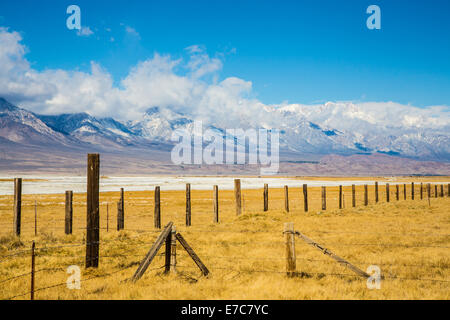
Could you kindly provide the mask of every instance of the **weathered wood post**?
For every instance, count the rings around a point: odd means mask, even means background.
[[[407,195],[406,184],[403,184],[403,188],[404,200],[408,199],[407,198]]]
[[[326,186],[322,186],[322,210],[326,210]]]
[[[423,183],[421,183],[420,186],[420,199],[423,200]]]
[[[35,241],[32,242],[31,257],[31,285],[30,296],[30,300],[34,300],[35,286]]]
[[[14,181],[14,231],[17,236],[20,236],[21,232],[21,218],[22,196],[22,178],[15,178]]]
[[[106,203],[106,211],[107,215],[106,226],[106,231],[109,232],[109,203]]]
[[[411,199],[414,200],[415,194],[414,186],[414,182],[412,182],[411,185]]]
[[[73,192],[71,191],[66,191],[65,196],[65,234],[67,235],[72,234],[73,216]]]
[[[389,183],[386,183],[386,202],[390,202],[390,194]]]
[[[268,184],[264,184],[264,190],[263,194],[264,202],[264,211],[268,211],[268,195],[269,191],[268,188]]]
[[[339,185],[339,209],[342,209],[343,199],[343,192],[342,185]]]
[[[356,189],[354,184],[352,184],[352,207],[355,207],[356,205],[356,192],[355,188]]]
[[[427,185],[427,193],[428,199],[431,198],[431,185],[429,182]]]
[[[304,206],[304,211],[307,212],[308,212],[308,197],[307,184],[303,184],[303,190]]]
[[[160,197],[160,186],[156,186],[155,188],[154,195],[154,227],[158,229],[161,229],[161,216]]]
[[[368,204],[368,186],[366,183],[364,186],[364,205],[367,206]]]
[[[213,190],[213,199],[214,213],[214,217],[213,221],[216,223],[219,223],[219,198],[218,189],[218,185],[214,185]]]
[[[234,190],[235,198],[236,210],[236,214],[237,216],[241,215],[242,211],[241,191],[241,180],[239,179],[235,179],[234,182]]]
[[[294,276],[296,271],[296,267],[295,244],[295,238],[294,223],[290,222],[284,224],[284,231],[286,238],[286,268],[287,276],[290,277]]]
[[[447,194],[448,197],[450,197],[450,183],[448,183]]]
[[[378,182],[375,182],[375,202],[378,203],[379,201],[379,195],[378,190],[379,192],[378,187]]]
[[[37,236],[37,202],[35,199],[34,208],[34,228],[35,236]]]
[[[176,227],[174,226],[173,225],[171,231],[166,238],[165,243],[165,273],[172,272],[176,272]]]
[[[398,184],[396,184],[396,200],[399,201],[399,197],[400,191],[399,192],[400,189]]]
[[[438,198],[438,187],[436,183],[435,186],[435,198]]]
[[[442,183],[440,186],[440,197],[444,197],[444,188]]]
[[[122,187],[120,190],[120,202],[119,200],[120,206],[120,229],[118,230],[123,230],[124,228],[124,190]]]
[[[289,212],[289,197],[288,186],[286,185],[284,186],[285,202],[285,211],[288,212]]]
[[[86,241],[86,268],[93,267],[97,268],[99,260],[99,196],[100,158],[99,154],[88,154],[87,173],[87,218]]]
[[[186,186],[186,226],[191,226],[191,187],[190,183],[187,183]]]

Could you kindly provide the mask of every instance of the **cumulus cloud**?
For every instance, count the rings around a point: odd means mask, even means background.
[[[188,114],[192,117],[222,128],[271,127],[281,127],[291,120],[294,127],[304,118],[342,131],[356,129],[362,132],[368,128],[369,123],[382,127],[394,127],[399,126],[415,128],[448,128],[450,121],[450,110],[448,106],[437,106],[426,108],[417,108],[392,102],[357,103],[347,102],[337,102],[312,105],[289,104],[267,105],[256,99],[251,98],[252,82],[234,77],[230,77],[218,82],[217,77],[223,65],[219,58],[208,55],[204,47],[197,45],[186,48],[187,58],[174,59],[169,55],[163,55],[156,53],[151,58],[136,64],[116,87],[112,75],[98,64],[92,61],[89,72],[54,69],[40,71],[34,70],[26,58],[27,49],[22,43],[22,39],[19,33],[0,27],[0,95],[18,105],[36,112],[47,114],[78,112],[86,112],[95,116],[111,116],[123,120],[131,120],[140,119],[147,108],[157,106]]]

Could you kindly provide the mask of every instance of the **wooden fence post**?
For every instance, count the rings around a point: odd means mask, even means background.
[[[294,223],[290,222],[284,224],[284,231],[286,238],[286,268],[287,276],[290,277],[294,276],[296,271],[296,267],[295,244],[295,238]]]
[[[34,228],[35,236],[37,236],[37,202],[35,199],[34,208]]]
[[[30,296],[30,300],[34,300],[35,286],[35,241],[32,242],[31,259],[31,285]]]
[[[160,197],[160,186],[156,186],[155,188],[154,195],[154,227],[158,229],[161,229],[161,216]]]
[[[20,236],[21,232],[21,218],[22,196],[22,178],[15,178],[14,181],[14,231],[17,236]]]
[[[303,190],[304,206],[304,211],[307,212],[308,212],[308,197],[307,184],[303,184]]]
[[[88,154],[87,173],[87,218],[86,241],[86,268],[93,267],[97,268],[99,260],[99,190],[100,156],[99,154]]]
[[[120,229],[123,230],[124,228],[124,190],[122,187],[120,190],[120,208],[121,206],[120,214],[121,212],[120,221]]]
[[[73,192],[71,191],[66,191],[65,196],[65,234],[67,235],[72,234],[73,216]]]
[[[423,183],[421,183],[420,186],[420,199],[423,200]]]
[[[390,192],[389,183],[386,183],[386,202],[390,202]]]
[[[411,184],[411,199],[414,200],[415,196],[414,183],[413,181]]]
[[[368,204],[368,186],[366,183],[364,186],[364,205],[367,206]]]
[[[356,185],[352,184],[352,207],[355,207],[356,205],[356,193],[355,186]]]
[[[339,185],[339,209],[342,209],[343,199],[343,192],[342,185]]]
[[[289,212],[289,197],[288,186],[286,185],[284,186],[285,202],[285,211],[288,212]]]
[[[428,199],[431,198],[431,185],[429,182],[427,185],[427,193]]]
[[[396,184],[396,200],[399,201],[399,196],[400,192],[399,189],[400,189],[398,184]]]
[[[378,203],[379,201],[378,186],[378,182],[375,182],[375,202]]]
[[[326,186],[322,186],[322,210],[326,210]]]
[[[438,198],[438,187],[436,183],[435,186],[435,198]]]
[[[444,188],[442,183],[440,186],[440,197],[444,197]]]
[[[447,194],[448,197],[450,197],[450,183],[448,183]]]
[[[408,199],[407,198],[407,195],[406,184],[403,184],[403,188],[404,200]]]
[[[268,184],[264,184],[264,190],[263,194],[264,202],[264,211],[268,211],[268,195],[269,191],[268,188]]]
[[[121,220],[122,214],[121,212],[122,208],[121,203],[119,200],[117,203],[117,231],[120,231],[121,229]]]
[[[186,226],[191,226],[191,187],[190,183],[187,183],[186,186]]]
[[[165,243],[165,273],[172,271],[172,272],[176,272],[176,227],[174,226],[173,225],[171,231],[166,238]]]
[[[213,221],[216,223],[219,223],[219,198],[218,189],[218,185],[214,185],[213,190],[213,199],[214,213],[214,217]]]
[[[239,179],[235,179],[234,182],[234,193],[235,197],[236,213],[237,216],[241,215],[242,211],[241,189],[241,180]]]
[[[109,203],[106,203],[106,210],[107,216],[106,227],[106,231],[109,232]]]

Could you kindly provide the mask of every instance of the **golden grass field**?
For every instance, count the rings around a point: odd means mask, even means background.
[[[419,199],[419,187],[416,183],[416,200],[411,200],[409,184],[406,202],[401,192],[400,201],[395,200],[395,186],[391,184],[391,202],[386,204],[384,184],[380,182],[380,202],[374,204],[374,187],[369,185],[369,206],[363,206],[363,186],[357,186],[357,208],[351,208],[351,187],[344,187],[346,208],[338,210],[338,187],[327,187],[327,211],[321,211],[320,188],[309,188],[309,213],[303,212],[303,197],[301,188],[289,188],[290,212],[284,212],[284,191],[280,189],[269,189],[269,212],[263,212],[262,190],[243,190],[244,213],[236,217],[233,191],[219,191],[220,224],[213,224],[212,191],[192,191],[192,227],[185,227],[185,191],[161,191],[162,226],[172,220],[177,228],[212,273],[204,278],[200,271],[178,243],[177,248],[177,273],[164,274],[164,245],[141,280],[135,283],[124,280],[130,278],[160,232],[153,227],[153,192],[125,192],[125,230],[116,232],[116,211],[119,192],[100,193],[101,240],[99,269],[84,269],[86,212],[86,194],[74,194],[74,216],[73,235],[64,236],[64,195],[23,195],[22,232],[20,240],[12,235],[12,196],[0,196],[0,300],[24,294],[13,299],[29,299],[30,275],[9,279],[30,272],[30,248],[32,239],[36,241],[36,299],[450,299],[450,199],[445,185],[445,197],[434,198],[434,187],[430,201]],[[285,241],[283,230],[285,222],[293,222],[296,229],[365,271],[370,264],[380,266],[384,279],[379,290],[367,288],[366,281],[296,237],[297,276],[290,278],[286,276]],[[71,265],[80,265],[82,272],[81,290],[69,290],[65,285],[68,275],[65,269]],[[38,202],[38,235],[34,236],[34,200]],[[106,203],[109,204],[109,231],[107,231]]]

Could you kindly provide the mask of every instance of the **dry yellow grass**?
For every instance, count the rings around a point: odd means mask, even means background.
[[[86,216],[85,194],[74,194],[74,235],[64,236],[64,195],[23,196],[23,227],[20,241],[11,235],[13,196],[0,196],[0,300],[28,292],[30,283],[29,275],[8,281],[2,280],[30,272],[30,251],[7,257],[30,248],[31,241],[35,239],[37,247],[36,270],[49,269],[36,273],[36,289],[64,283],[68,276],[65,269],[70,265],[79,265],[82,270],[82,290],[70,290],[63,285],[35,292],[37,299],[450,299],[450,250],[450,198],[432,198],[429,205],[427,200],[419,200],[418,189],[414,201],[410,200],[410,191],[408,185],[408,200],[395,201],[395,187],[391,187],[391,202],[386,204],[384,186],[380,186],[380,201],[375,205],[373,187],[369,187],[369,206],[363,206],[363,187],[357,187],[357,208],[351,208],[351,187],[344,187],[346,209],[337,209],[338,188],[327,188],[328,209],[320,211],[320,188],[309,188],[310,212],[304,214],[301,188],[289,188],[291,213],[284,213],[284,197],[282,189],[270,189],[269,212],[263,212],[262,190],[243,190],[244,214],[236,218],[232,191],[220,191],[220,224],[214,224],[212,214],[212,191],[192,191],[192,227],[185,227],[185,193],[178,191],[161,191],[162,211],[162,225],[172,221],[211,271],[209,277],[202,277],[199,270],[178,244],[177,253],[178,273],[167,275],[163,273],[164,257],[159,254],[141,280],[134,284],[122,281],[131,276],[159,233],[153,227],[153,192],[125,192],[125,231],[116,232],[116,203],[119,197],[119,192],[101,193],[101,225],[100,264],[98,269],[84,270],[84,232]],[[380,290],[368,290],[364,280],[296,237],[297,277],[289,278],[285,275],[285,250],[283,228],[284,222],[294,222],[295,228],[364,270],[370,265],[379,265],[386,279],[382,281]],[[38,236],[34,237],[34,199],[38,199]],[[106,206],[109,202],[109,232],[106,232]],[[29,299],[28,294],[15,299]]]

